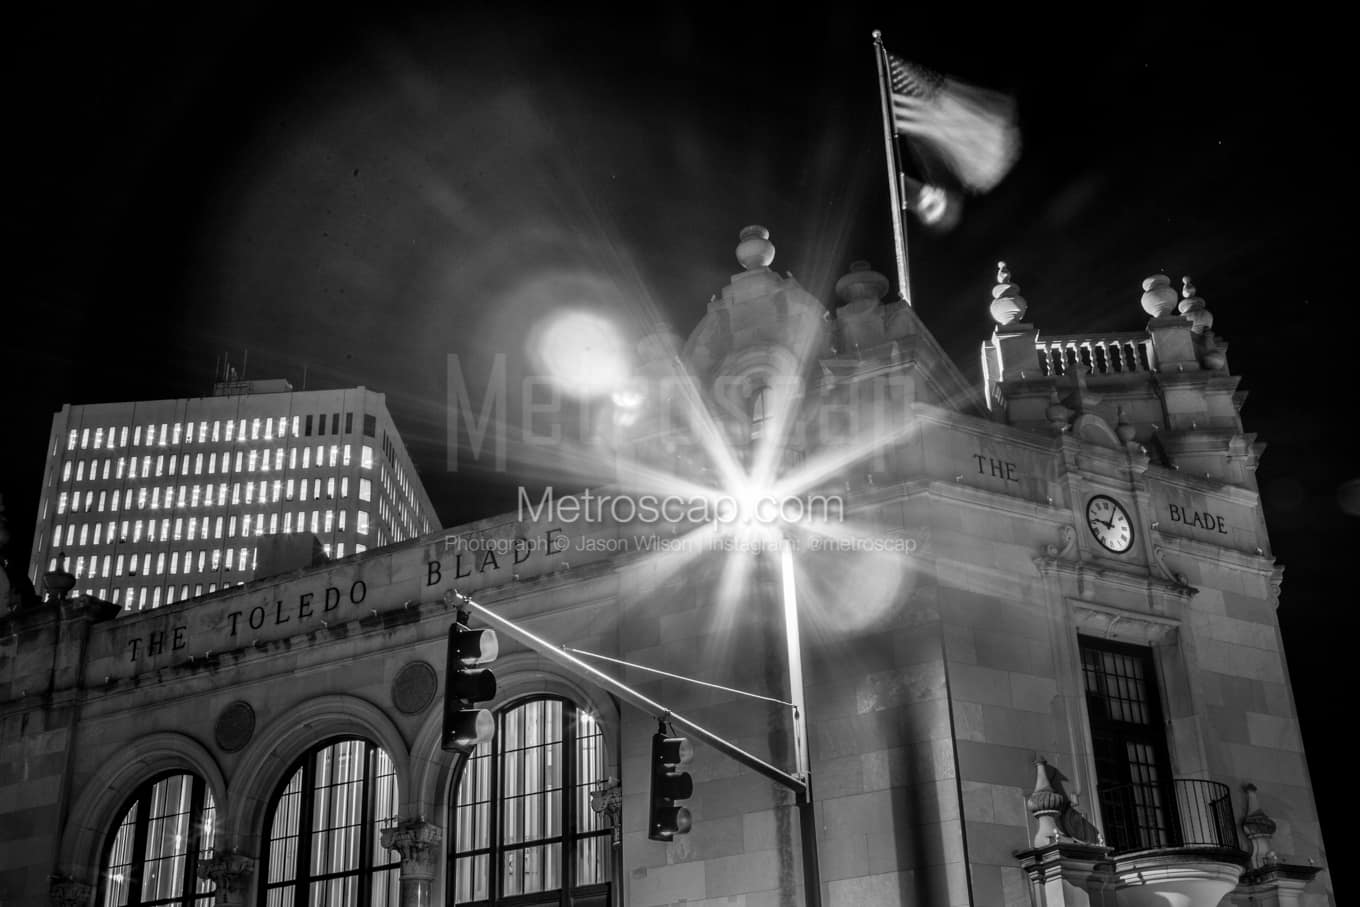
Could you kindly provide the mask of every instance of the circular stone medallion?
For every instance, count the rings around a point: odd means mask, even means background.
[[[435,697],[438,684],[437,674],[432,666],[423,661],[414,661],[404,666],[393,679],[391,694],[393,703],[398,710],[405,714],[416,714],[428,707]]]
[[[234,752],[243,748],[251,739],[255,726],[255,715],[251,706],[246,701],[236,701],[225,707],[219,715],[215,727],[215,740],[220,749],[226,752]]]

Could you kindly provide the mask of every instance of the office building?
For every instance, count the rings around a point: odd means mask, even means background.
[[[381,395],[363,388],[295,392],[284,380],[218,382],[211,397],[64,406],[53,418],[30,568],[36,586],[62,555],[79,591],[138,611],[201,595],[254,579],[260,569],[299,562],[297,557],[271,558],[287,538],[306,548],[314,536],[326,557],[339,558],[428,533],[440,524]]]

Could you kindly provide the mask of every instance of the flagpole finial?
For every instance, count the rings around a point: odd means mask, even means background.
[[[880,30],[875,29],[872,33],[872,36],[876,43],[881,43],[882,39],[882,34]]]

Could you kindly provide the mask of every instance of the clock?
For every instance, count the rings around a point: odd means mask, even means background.
[[[1122,553],[1129,550],[1133,541],[1133,528],[1128,514],[1121,504],[1108,496],[1098,495],[1093,497],[1088,501],[1086,512],[1088,526],[1096,540],[1104,547],[1113,553]]]

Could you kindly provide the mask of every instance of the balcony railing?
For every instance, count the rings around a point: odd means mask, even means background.
[[[1091,374],[1102,375],[1152,372],[1154,367],[1151,339],[1143,332],[1105,334],[1099,336],[1055,335],[1040,338],[1036,344],[1042,375],[1048,376],[1069,374],[1070,370],[1080,364],[1088,368]]]
[[[1099,795],[1107,845],[1117,853],[1166,848],[1199,847],[1240,851],[1229,786],[1217,782],[1189,779],[1178,779],[1164,784],[1129,784],[1101,790]]]

